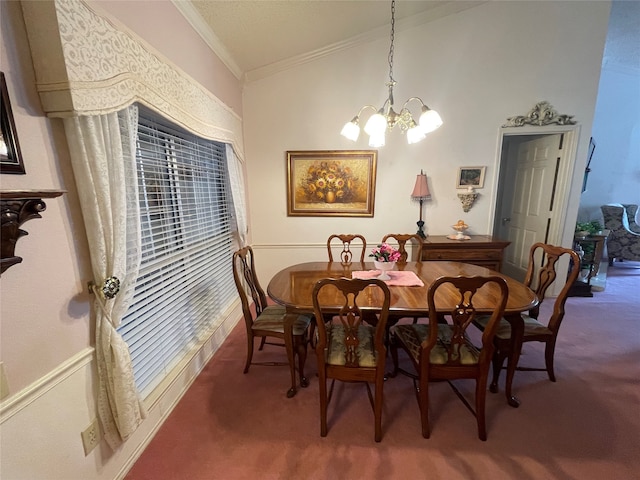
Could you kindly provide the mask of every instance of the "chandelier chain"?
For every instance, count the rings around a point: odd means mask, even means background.
[[[391,9],[391,22],[390,43],[390,47],[388,56],[389,72],[389,81],[394,83],[393,74],[393,65],[394,49],[395,27],[395,0],[392,0]]]
[[[391,5],[391,22],[390,43],[390,47],[388,56],[389,72],[389,91],[392,104],[393,102],[393,87],[396,82],[393,77],[393,65],[394,49],[395,27],[395,0],[392,0]]]

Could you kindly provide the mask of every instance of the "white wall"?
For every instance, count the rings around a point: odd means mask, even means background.
[[[277,271],[295,259],[314,260],[326,256],[321,247],[330,233],[361,233],[374,245],[387,232],[415,232],[419,207],[409,199],[416,175],[423,169],[428,175],[433,200],[426,202],[424,212],[427,234],[451,234],[451,225],[461,218],[471,227],[471,233],[486,234],[491,231],[500,127],[508,117],[526,114],[538,101],[547,100],[561,113],[574,115],[581,127],[577,162],[584,162],[591,128],[609,9],[609,2],[487,2],[477,7],[416,27],[396,32],[394,76],[398,83],[394,94],[398,109],[409,96],[419,96],[430,106],[440,112],[445,124],[418,144],[408,145],[399,131],[387,134],[387,146],[379,148],[375,213],[375,218],[286,217],[286,150],[336,150],[368,148],[364,137],[355,144],[338,135],[343,124],[354,116],[363,104],[381,105],[386,96],[388,38],[360,45],[245,85],[244,96],[245,143],[248,166],[252,234],[263,285]],[[458,166],[487,165],[486,183],[471,211],[463,213],[454,184]],[[567,215],[572,226],[577,214],[582,173],[579,163],[572,184],[572,198]]]
[[[605,48],[592,133],[596,146],[587,183],[587,190],[582,194],[578,221],[598,220],[602,222],[601,205],[609,203],[640,204],[640,28],[640,3],[616,0],[612,4],[611,13]]]

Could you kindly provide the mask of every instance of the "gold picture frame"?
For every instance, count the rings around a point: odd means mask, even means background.
[[[477,188],[483,188],[486,170],[486,166],[476,166],[472,167],[459,167],[456,183],[456,188],[466,188],[470,187]]]
[[[376,150],[343,151],[286,151],[287,169],[287,216],[309,216],[313,217],[332,216],[355,217],[374,217],[374,212],[377,154]]]

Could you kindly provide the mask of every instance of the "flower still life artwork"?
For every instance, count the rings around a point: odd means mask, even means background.
[[[288,216],[373,216],[376,151],[343,151],[311,151],[309,152],[288,152]]]

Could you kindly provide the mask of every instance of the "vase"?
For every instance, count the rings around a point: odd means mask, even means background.
[[[331,191],[327,191],[327,192],[325,196],[325,202],[328,203],[334,203],[336,198],[335,192]]]
[[[374,260],[375,268],[381,272],[377,278],[380,280],[388,280],[391,278],[387,272],[394,269],[396,262],[382,262]]]

